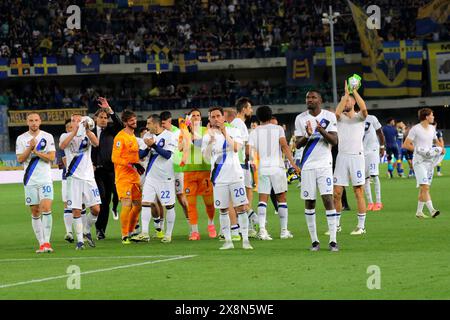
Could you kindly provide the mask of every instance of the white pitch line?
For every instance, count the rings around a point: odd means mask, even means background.
[[[122,259],[135,259],[146,258],[144,259],[151,258],[165,258],[178,257],[181,255],[149,255],[147,256],[103,256],[105,257],[99,256],[74,257],[62,257],[40,258],[18,258],[4,259],[0,259],[0,263],[5,262],[11,262],[32,261],[40,261],[63,260],[78,260],[101,259],[109,260]]]
[[[187,256],[176,256],[176,257],[159,260],[151,261],[140,263],[125,265],[108,268],[93,270],[82,272],[78,275],[84,275],[103,272],[129,268],[134,267],[159,263],[161,262],[165,262],[183,259],[193,258],[196,255],[189,255]],[[20,282],[8,284],[0,285],[0,289],[12,287],[17,286],[43,282],[60,279],[66,278],[74,274],[66,274],[64,275],[51,277]]]

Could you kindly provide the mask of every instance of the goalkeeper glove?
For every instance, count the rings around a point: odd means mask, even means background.
[[[131,167],[133,167],[137,171],[139,175],[141,175],[145,173],[145,169],[141,164],[137,163],[133,163],[129,165],[131,165]]]

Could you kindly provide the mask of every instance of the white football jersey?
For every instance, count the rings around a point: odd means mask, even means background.
[[[372,115],[368,115],[365,121],[365,135],[364,133],[363,141],[364,151],[366,154],[372,152],[379,152],[379,148],[380,146],[378,138],[376,131],[380,129],[382,127],[380,123],[376,117]]]
[[[208,130],[208,133],[203,137],[202,144],[202,153],[205,151],[211,139],[211,135],[214,135],[215,141],[213,144],[211,158],[211,181],[213,185],[220,184],[232,184],[240,181],[244,181],[244,174],[239,159],[238,153],[233,151],[233,147],[227,144],[224,136],[216,130]],[[226,126],[225,129],[227,133],[236,143],[243,144],[243,142],[240,136],[240,132],[237,128],[230,126]]]
[[[249,134],[248,129],[243,120],[237,117],[230,123],[230,124],[236,128],[240,131],[240,135],[243,142],[242,147],[239,151],[239,155],[240,163],[243,164],[245,163],[245,146],[248,142],[249,138]]]
[[[411,140],[413,144],[415,149],[420,148],[427,150],[431,149],[433,145],[433,140],[437,139],[436,134],[436,128],[430,124],[426,130],[420,123],[413,126],[410,130],[407,137]],[[413,158],[418,161],[423,160],[422,156],[414,151]]]
[[[31,185],[52,184],[51,163],[41,159],[32,153],[30,154],[24,163],[24,185]],[[40,130],[38,135],[35,138],[37,142],[35,147],[36,151],[44,153],[54,152],[55,148],[54,139],[52,135],[44,131]],[[30,141],[34,138],[28,131],[18,136],[16,140],[16,154],[19,155],[24,153],[26,149],[30,145]]]
[[[148,163],[146,170],[146,179],[150,179],[158,181],[174,181],[175,179],[174,169],[173,162],[173,153],[176,147],[173,133],[167,130],[163,130],[159,135],[155,135],[150,133],[146,133],[143,138],[144,140],[148,138],[153,138],[156,144],[163,149],[167,150],[172,152],[172,156],[168,159],[166,159],[160,155],[152,148]]]
[[[357,112],[353,118],[349,118],[349,117],[342,113],[339,120],[337,121],[338,137],[338,152],[342,154],[363,154],[364,150],[363,143],[364,132],[365,126],[365,120],[360,112]]]
[[[89,139],[85,133],[84,135],[80,136],[75,136],[67,146],[64,150],[66,156],[67,170],[66,176],[68,177],[71,176],[82,180],[91,181],[95,181],[93,166],[91,158],[91,153],[92,145]],[[71,134],[69,133],[63,133],[60,138],[60,144]]]
[[[284,162],[282,156],[282,152],[279,140],[281,137],[285,137],[285,132],[281,126],[272,124],[267,124],[259,126],[250,133],[249,140],[249,145],[256,150],[259,156],[259,165],[258,169],[261,175],[270,175],[279,171],[279,167],[284,169]]]
[[[310,122],[313,132],[303,149],[303,153],[301,156],[301,168],[306,170],[310,169],[325,168],[332,167],[332,161],[331,146],[317,130],[317,121],[328,132],[337,132],[337,122],[335,114],[326,110],[321,110],[321,112],[315,117],[308,112],[310,111],[305,111],[297,116],[295,122],[295,136],[300,136],[304,137],[307,136],[306,128],[308,120]]]

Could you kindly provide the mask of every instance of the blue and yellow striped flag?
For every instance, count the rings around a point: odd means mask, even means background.
[[[450,19],[450,0],[434,0],[429,3],[420,8],[419,7],[416,23],[416,35],[420,36],[432,33],[438,30],[440,24],[443,24]]]
[[[421,41],[405,40],[400,41],[388,41],[383,43],[383,51],[382,58],[375,66],[371,65],[367,57],[363,57],[362,61],[363,71],[363,80],[364,96],[371,97],[408,96],[421,96],[422,79],[423,45]]]

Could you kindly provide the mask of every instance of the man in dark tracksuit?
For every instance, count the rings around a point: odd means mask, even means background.
[[[111,159],[114,137],[123,127],[122,123],[117,114],[112,109],[105,98],[100,97],[98,100],[100,109],[95,114],[95,119],[96,125],[92,132],[99,138],[99,146],[92,148],[91,156],[95,171],[95,179],[99,190],[102,203],[96,224],[97,234],[97,239],[100,240],[104,239],[109,216],[109,211],[112,194],[116,192],[115,187],[114,166]],[[112,123],[108,124],[108,118],[112,118]]]

